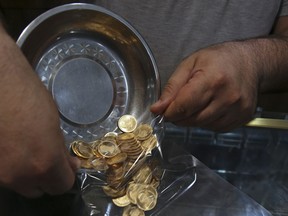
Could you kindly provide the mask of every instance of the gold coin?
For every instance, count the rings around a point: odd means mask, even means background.
[[[120,144],[122,142],[126,142],[130,141],[134,142],[136,141],[135,139],[135,135],[132,133],[128,133],[129,132],[125,133],[122,133],[117,136],[117,140],[119,143],[117,144]]]
[[[104,137],[112,137],[116,138],[118,134],[115,132],[109,132],[105,134]]]
[[[84,159],[80,158],[81,164],[81,168],[90,169],[94,168],[93,167],[89,160],[88,159]]]
[[[114,157],[109,158],[108,157],[106,161],[108,165],[111,165],[120,163],[124,162],[127,158],[127,154],[123,152],[120,152],[120,153],[114,156]]]
[[[117,189],[113,188],[109,186],[102,186],[102,188],[105,194],[110,197],[115,198],[123,196],[126,194],[126,190],[125,188]]]
[[[147,154],[151,154],[151,151],[157,146],[158,142],[157,137],[155,136],[150,136],[148,139],[144,140],[141,142],[141,146],[144,148]]]
[[[120,153],[120,150],[118,146],[115,142],[107,141],[103,141],[98,145],[97,149],[99,153],[100,154],[104,157],[111,158],[109,157],[113,157],[119,153]]]
[[[129,206],[124,207],[122,216],[145,216],[145,212],[137,207],[138,206],[132,205],[127,205]]]
[[[131,202],[131,203],[136,204],[137,204],[137,197],[139,193],[139,189],[140,191],[143,187],[144,188],[145,185],[141,184],[134,183],[130,183],[127,188],[127,189],[126,193]]]
[[[134,133],[135,135],[138,140],[145,140],[149,138],[152,134],[153,130],[151,126],[147,124],[143,124],[139,125],[135,130]]]
[[[123,115],[123,117],[122,115],[118,121],[118,125],[119,129],[123,132],[130,132],[134,131],[137,126],[137,121],[135,117],[131,115]]]
[[[81,158],[87,159],[93,157],[93,154],[90,144],[86,143],[82,141],[75,141],[77,142],[73,142],[72,149],[75,154]]]
[[[141,188],[138,192],[138,196],[137,194],[136,200],[137,206],[141,209],[145,211],[148,211],[152,209],[156,206],[157,202],[158,193],[157,192],[155,188],[149,185],[146,185],[148,186]]]
[[[96,147],[102,142],[101,139],[96,139],[98,140],[95,140],[89,143],[92,149],[98,148]]]
[[[109,168],[107,163],[105,159],[101,158],[95,158],[93,159],[92,159],[90,163],[91,163],[91,165],[95,170],[100,171],[104,171],[108,169]]]
[[[108,180],[113,181],[122,180],[125,174],[125,168],[124,166],[120,166],[116,168],[110,167],[108,171],[107,172],[107,179],[110,179]]]
[[[70,148],[75,155],[77,155],[77,151],[76,148],[77,142],[75,141],[70,144]]]
[[[112,201],[115,205],[119,207],[123,207],[127,206],[131,203],[129,199],[126,194],[124,196],[112,199]]]
[[[146,164],[144,164],[135,174],[132,178],[135,183],[145,184],[149,184],[151,182],[152,178],[152,171],[148,165]]]
[[[160,183],[160,181],[154,178],[151,180],[151,181],[150,185],[156,189],[159,187]]]

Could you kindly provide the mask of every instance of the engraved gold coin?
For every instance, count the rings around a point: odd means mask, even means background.
[[[120,117],[118,121],[118,125],[119,129],[123,132],[130,132],[134,131],[137,126],[137,121],[135,117],[131,115],[124,115]]]
[[[129,198],[128,198],[126,194],[124,196],[112,199],[112,201],[115,205],[119,207],[123,207],[128,206],[131,202]]]
[[[130,183],[128,187],[127,186],[127,190],[126,193],[131,202],[131,203],[136,204],[137,204],[137,197],[139,193],[140,190],[146,186],[142,184]]]
[[[97,149],[99,153],[100,154],[104,157],[106,158],[113,157],[117,154],[120,153],[120,150],[118,146],[115,142],[107,141],[103,141],[98,145]]]
[[[77,142],[73,142],[72,149],[75,154],[81,158],[87,159],[93,156],[93,154],[90,144],[86,143],[82,141],[75,141]]]
[[[156,206],[157,202],[158,193],[157,192],[155,188],[149,185],[145,186],[147,187],[144,187],[138,191],[138,194],[136,198],[136,202],[138,207],[144,211],[148,211],[152,209]]]

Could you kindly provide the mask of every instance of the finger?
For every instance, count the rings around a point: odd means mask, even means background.
[[[191,57],[188,62],[188,59],[184,61],[180,64],[176,70],[172,75],[165,86],[163,91],[158,101],[151,106],[150,111],[157,114],[162,114],[169,105],[176,97],[179,91],[188,81],[193,75],[194,71],[193,72],[194,66],[194,59]]]
[[[171,103],[167,108],[164,113],[166,120],[173,122],[184,120],[196,113],[204,109],[210,104],[213,99],[213,93],[209,87],[207,83],[207,79],[206,79],[204,74],[200,71],[196,73],[189,81],[179,92],[176,98]]]
[[[218,103],[214,100],[213,100],[204,108],[194,113],[190,116],[182,120],[181,120],[174,122],[173,123],[177,125],[184,126],[205,127],[221,117],[225,114],[226,109],[220,109],[224,107],[220,107],[216,105]]]

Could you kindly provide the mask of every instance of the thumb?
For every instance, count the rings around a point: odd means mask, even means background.
[[[194,66],[194,59],[192,58],[187,58],[180,64],[170,78],[165,86],[163,91],[158,101],[153,104],[150,108],[150,111],[156,114],[163,114],[168,107],[171,103],[177,96],[178,93],[183,86],[188,82],[192,75]]]

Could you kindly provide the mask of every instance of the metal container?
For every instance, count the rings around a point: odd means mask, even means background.
[[[52,94],[57,104],[61,120],[61,127],[68,142],[78,139],[89,141],[97,138],[108,132],[117,130],[117,121],[123,114],[133,114],[139,122],[149,122],[153,117],[148,108],[158,99],[160,92],[160,82],[157,67],[153,56],[148,46],[140,34],[125,20],[119,16],[101,7],[90,4],[75,3],[60,6],[52,9],[39,16],[27,26],[18,39],[17,43],[21,48],[43,83]]]

